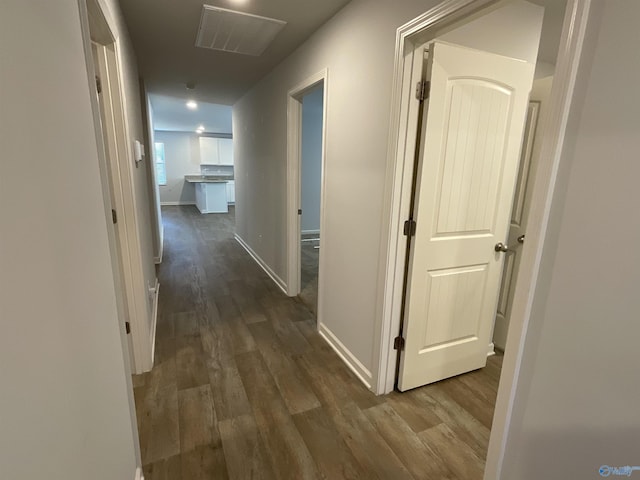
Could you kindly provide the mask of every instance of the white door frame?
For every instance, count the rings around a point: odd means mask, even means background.
[[[402,233],[402,223],[408,216],[411,191],[411,180],[419,111],[413,98],[415,71],[414,52],[418,46],[442,33],[443,29],[484,9],[504,3],[499,0],[447,0],[397,29],[387,165],[385,214],[389,220],[389,229],[381,240],[380,277],[380,301],[378,307],[380,323],[376,331],[376,353],[375,393],[382,394],[393,391],[396,371],[397,353],[393,348],[393,341],[400,327],[406,248],[406,240]],[[542,250],[574,86],[588,18],[591,0],[568,0],[547,121],[541,128],[542,142],[539,165],[533,184],[531,208],[527,225],[527,243],[522,252],[521,267],[518,273],[511,318],[492,427],[484,479],[491,480],[500,478],[507,433],[511,417],[523,348],[526,338],[532,300],[536,285]]]
[[[123,282],[115,279],[116,293],[120,295],[119,301],[124,305],[124,316],[119,322],[123,331],[125,319],[129,320],[131,335],[126,334],[130,355],[129,361],[132,373],[137,374],[152,370],[155,329],[149,328],[148,319],[155,318],[157,303],[158,283],[154,287],[154,297],[152,303],[145,283],[142,261],[142,244],[136,216],[133,170],[136,168],[127,116],[127,100],[123,90],[122,63],[119,40],[115,34],[114,22],[103,0],[79,0],[81,12],[87,11],[86,24],[84,17],[82,28],[88,74],[91,85],[95,86],[94,60],[92,54],[92,40],[97,45],[98,57],[95,61],[101,74],[103,94],[105,98],[105,114],[110,120],[107,125],[102,125],[98,101],[95,95],[91,96],[94,124],[98,145],[101,177],[107,222],[111,224],[111,195],[109,185],[109,174],[113,178],[115,197],[113,201],[118,218],[118,238],[120,245],[120,259],[114,238],[109,239],[113,267],[121,269]],[[109,145],[104,145],[102,128],[109,139]],[[118,276],[114,270],[114,277]]]
[[[322,83],[323,87],[323,105],[321,169],[320,233],[325,232],[325,178],[327,125],[328,97],[328,69],[325,69],[307,78],[288,91],[287,100],[287,285],[286,292],[288,296],[296,296],[300,293],[301,257],[301,238],[300,216],[297,210],[301,208],[301,168],[302,114],[302,99],[306,93]],[[317,322],[321,324],[324,289],[323,284],[324,272],[323,251],[321,246],[319,254]]]

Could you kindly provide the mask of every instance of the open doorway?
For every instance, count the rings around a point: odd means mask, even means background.
[[[378,394],[392,391],[395,380],[403,391],[483,368],[494,351],[493,338],[505,352],[499,382],[489,401],[493,420],[485,478],[495,478],[500,466],[505,427],[509,421],[513,391],[528,315],[528,304],[540,258],[547,211],[562,143],[588,9],[579,2],[514,1],[506,2],[446,2],[398,30],[395,101],[391,127],[394,170],[391,227],[385,301],[381,351],[388,352],[387,362],[380,365]],[[553,59],[539,57],[553,43]],[[501,326],[494,327],[496,312],[503,317]],[[473,3],[474,11],[464,10]]]
[[[300,276],[301,280],[299,297],[310,310],[317,315],[319,254],[321,238],[320,218],[322,164],[323,108],[324,87],[322,82],[302,97],[301,148],[300,192],[301,200],[300,233],[301,249]]]
[[[313,312],[320,323],[322,308],[322,272],[321,233],[323,229],[323,211],[324,187],[323,178],[325,151],[326,125],[327,83],[328,72],[325,70],[310,77],[289,91],[288,100],[288,119],[287,123],[288,139],[287,169],[288,175],[287,207],[288,273],[286,292],[289,296],[298,296],[305,305]]]

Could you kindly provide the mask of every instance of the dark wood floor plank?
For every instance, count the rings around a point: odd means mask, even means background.
[[[182,480],[181,456],[180,454],[148,464],[143,467],[144,480]]]
[[[343,479],[347,480],[368,478],[362,468],[344,442],[337,430],[330,416],[324,409],[320,407],[293,416],[296,426],[315,461],[317,466],[324,478],[329,479]]]
[[[334,416],[336,427],[354,456],[362,466],[366,466],[371,471],[376,473],[369,478],[392,479],[412,479],[413,477],[394,452],[376,430],[364,414],[353,402],[344,406],[340,413]]]
[[[425,445],[429,447],[455,474],[457,479],[464,480],[482,480],[484,471],[484,463],[468,445],[457,438],[454,432],[445,424],[441,424],[418,434]]]
[[[382,404],[366,410],[365,414],[382,437],[395,453],[403,464],[415,478],[427,480],[441,480],[454,478],[441,459],[428,448],[390,405]]]
[[[143,421],[143,428],[139,428],[141,453],[143,464],[147,464],[168,458],[180,453],[180,447],[177,390],[176,385],[169,385],[154,391],[149,390],[145,392],[138,415]]]
[[[241,377],[251,405],[258,428],[267,448],[274,472],[279,479],[314,479],[320,477],[314,462],[290,415],[288,410],[261,356],[256,351],[237,356],[236,360]]]
[[[209,445],[204,445],[187,452],[183,452],[181,456],[181,464],[182,478],[185,480],[208,480],[217,479],[224,480],[229,478],[226,466],[226,463],[222,446],[216,447]]]
[[[294,414],[319,407],[320,403],[294,363],[287,355],[281,353],[286,349],[278,340],[273,329],[269,323],[264,322],[250,325],[250,330],[257,343],[260,352],[290,413]]]
[[[219,428],[229,476],[233,479],[248,479],[263,480],[276,479],[269,462],[264,444],[259,434],[255,421],[251,415],[243,415],[231,419],[220,421]]]
[[[199,334],[195,335],[189,335],[176,338],[176,367],[177,385],[179,389],[191,388],[201,386],[209,383],[209,377],[205,366],[204,355],[201,338]]]
[[[181,451],[183,452],[191,450],[199,446],[211,444],[218,447],[219,441],[219,437],[214,412],[210,387],[208,384],[202,386],[178,391],[179,422]]]

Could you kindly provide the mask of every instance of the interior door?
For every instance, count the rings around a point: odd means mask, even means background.
[[[401,353],[398,388],[403,391],[485,366],[496,310],[504,252],[495,245],[506,243],[525,118],[535,65],[512,58],[438,42],[430,44],[427,73],[430,83],[429,100],[424,102],[420,157],[418,166],[414,215],[416,230],[410,248],[404,328],[405,346]]]
[[[519,266],[521,255],[521,247],[525,239],[525,228],[526,222],[525,201],[528,190],[528,183],[532,160],[533,145],[540,107],[540,103],[533,101],[529,103],[525,125],[519,170],[516,185],[516,189],[510,221],[507,245],[509,250],[505,254],[503,272],[497,309],[493,340],[495,346],[504,350],[506,343],[506,338],[513,297],[515,279]]]
[[[533,177],[540,151],[541,141],[538,125],[542,124],[553,81],[553,76],[534,80],[529,104],[524,132],[520,163],[513,206],[511,215],[508,239],[509,251],[506,253],[493,337],[493,343],[498,348],[504,350],[506,342],[516,280],[525,239],[532,189],[530,183]]]

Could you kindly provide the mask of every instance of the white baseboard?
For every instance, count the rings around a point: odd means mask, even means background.
[[[142,471],[142,467],[137,467],[136,470],[135,475],[135,479],[133,480],[144,480],[143,472]]]
[[[154,363],[155,355],[155,344],[157,323],[158,311],[159,290],[160,286],[158,279],[156,277],[155,287],[155,291],[153,300],[152,321],[150,332],[151,338],[151,365],[155,364]]]
[[[490,343],[488,349],[487,355],[488,357],[494,355],[495,355],[495,348],[494,343]]]
[[[311,230],[301,230],[301,235],[308,235],[315,234],[319,235],[320,233],[320,229],[315,229]]]
[[[233,234],[236,240],[247,252],[258,264],[285,294],[287,294],[287,285],[267,264],[243,239],[236,234]]]
[[[195,201],[170,201],[168,202],[160,202],[161,206],[173,206],[192,205],[196,205]]]
[[[160,238],[159,255],[154,257],[154,263],[158,265],[162,263],[163,254],[164,246],[164,228],[165,227],[161,226],[160,233]]]
[[[364,384],[369,389],[371,389],[372,381],[372,374],[334,334],[326,325],[320,322],[319,325],[319,333],[345,363]]]

